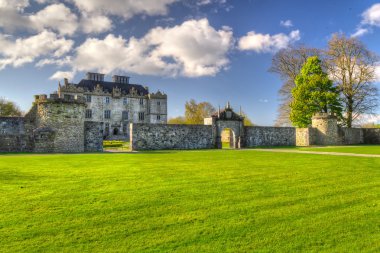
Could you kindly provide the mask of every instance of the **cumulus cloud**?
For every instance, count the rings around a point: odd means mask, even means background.
[[[61,80],[65,78],[70,79],[68,80],[72,80],[75,74],[75,72],[71,71],[58,71],[56,72],[48,79],[53,80]]]
[[[356,29],[355,33],[352,34],[351,37],[359,37],[372,32],[371,26],[375,26],[380,27],[380,3],[378,3],[373,5],[362,13],[362,20],[361,22]]]
[[[362,23],[376,26],[380,26],[380,3],[378,3],[373,5],[362,14],[363,19]]]
[[[273,35],[267,34],[256,33],[253,31],[247,33],[247,35],[240,38],[238,44],[238,49],[245,51],[254,51],[259,53],[266,52],[275,52],[281,49],[289,46],[290,44],[300,40],[300,34],[299,30],[294,30],[288,35],[281,33]]]
[[[157,0],[153,1],[149,0],[138,0],[140,1],[132,0],[110,0],[106,1],[102,0],[71,0],[82,12],[89,13],[106,14],[118,16],[128,19],[138,14],[155,15],[163,15],[167,13],[169,5],[177,1],[178,0]]]
[[[228,51],[232,47],[233,41],[232,31],[227,27],[217,30],[210,26],[207,19],[191,20],[170,28],[157,27],[151,30],[142,38],[131,37],[128,41],[122,37],[110,34],[103,39],[91,38],[88,39],[76,49],[76,55],[73,61],[73,66],[76,70],[83,71],[98,71],[106,73],[110,73],[117,70],[122,70],[142,74],[175,76],[179,75],[191,77],[206,76],[214,75],[227,66],[229,62],[227,56]]]
[[[36,29],[41,30],[48,28],[58,31],[61,35],[71,35],[77,30],[78,24],[76,15],[72,13],[70,9],[63,4],[53,4],[48,6],[34,15],[31,15],[29,18],[32,24]]]
[[[81,21],[81,28],[84,33],[102,33],[108,31],[112,29],[112,21],[106,16],[98,15],[88,16],[88,15],[84,13],[82,18]]]
[[[280,25],[288,28],[293,26],[293,24],[291,20],[284,20],[286,21],[281,20],[280,23]]]
[[[58,37],[55,33],[48,31],[43,31],[36,35],[25,38],[20,38],[13,40],[8,36],[0,35],[0,70],[4,68],[9,65],[14,67],[18,67],[28,63],[32,62],[38,58],[44,56],[48,56],[53,58],[57,58],[61,57],[65,54],[70,51],[74,43],[73,41]]]

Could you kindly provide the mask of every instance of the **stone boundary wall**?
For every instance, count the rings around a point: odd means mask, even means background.
[[[347,145],[364,144],[363,131],[365,129],[357,128],[339,128],[339,132],[338,133],[340,144]]]
[[[306,128],[296,128],[296,146],[308,146],[313,145],[314,142],[315,144],[315,139],[316,131],[314,128],[310,127]]]
[[[131,144],[132,150],[149,150],[192,149],[210,149],[215,147],[215,145],[212,126],[208,125],[173,125],[155,124],[131,123],[130,128]]]
[[[0,152],[32,152],[31,141],[29,137],[25,131],[25,122],[23,117],[0,117]]]
[[[250,148],[248,147],[267,146],[296,146],[296,128],[290,127],[272,127],[250,126],[244,127],[245,131],[245,147]]]
[[[103,137],[102,126],[102,122],[97,122],[85,121],[84,124],[84,151],[87,152],[102,152],[103,150]]]
[[[380,129],[378,128],[364,128],[362,129],[363,135],[363,143],[366,144],[380,144]]]

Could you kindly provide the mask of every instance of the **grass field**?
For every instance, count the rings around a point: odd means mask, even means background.
[[[360,154],[373,154],[380,155],[380,146],[378,145],[367,146],[361,145],[363,146],[340,146],[320,147],[307,147],[297,148],[300,150],[308,151],[329,152],[351,153]]]
[[[0,252],[233,252],[380,252],[380,158],[346,157],[318,155],[262,152],[254,150],[215,150],[211,151],[194,151],[115,154],[33,155],[0,155]]]

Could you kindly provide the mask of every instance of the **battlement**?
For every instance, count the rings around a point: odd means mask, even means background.
[[[161,92],[162,91],[158,91],[155,93],[151,93],[148,95],[149,99],[154,99],[152,98],[159,99],[167,99],[167,95],[166,94]]]
[[[85,97],[76,95],[76,96],[71,95],[67,95],[61,96],[58,94],[54,93],[49,96],[45,94],[35,95],[35,100],[34,102],[38,104],[45,103],[66,103],[85,104],[86,102]]]

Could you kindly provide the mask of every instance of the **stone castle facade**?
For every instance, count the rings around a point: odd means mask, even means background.
[[[69,83],[66,78],[63,85],[59,84],[57,93],[59,98],[83,98],[86,106],[84,114],[85,121],[101,123],[104,138],[116,139],[129,138],[129,130],[130,123],[142,123],[163,124],[167,124],[167,95],[159,91],[155,93],[149,93],[149,89],[140,85],[130,83],[130,77],[113,75],[111,82],[104,80],[104,74],[94,73],[87,73],[86,78],[81,80],[78,84]]]

